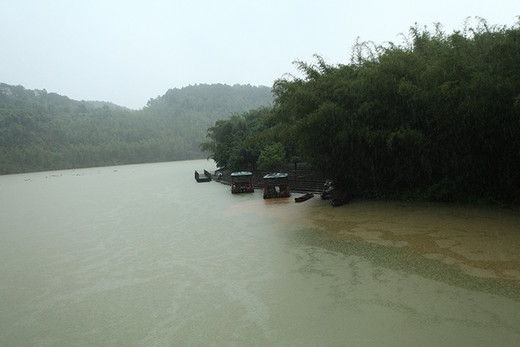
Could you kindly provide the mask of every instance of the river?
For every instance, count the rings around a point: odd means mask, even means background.
[[[455,346],[520,346],[520,212],[504,208],[422,203],[358,201],[335,209],[317,197],[298,204],[292,199],[264,200],[261,193],[232,195],[228,186],[214,182],[197,184],[192,176],[195,169],[215,170],[213,161],[192,161],[69,170],[0,176],[0,346]]]

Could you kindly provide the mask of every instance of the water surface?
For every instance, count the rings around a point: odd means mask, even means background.
[[[520,345],[519,213],[505,209],[432,204],[359,202],[336,208],[316,198],[297,205],[293,200],[263,200],[261,194],[231,195],[229,187],[216,183],[195,183],[193,169],[214,169],[213,163],[205,160],[34,173],[0,177],[0,298],[0,346],[90,346],[94,345],[179,346],[431,346]]]

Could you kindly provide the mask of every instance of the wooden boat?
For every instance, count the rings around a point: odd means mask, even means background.
[[[253,175],[251,172],[247,172],[243,171],[244,172],[235,172],[231,173],[231,191],[233,194],[240,193],[250,193],[254,192]]]
[[[194,173],[195,178],[198,183],[211,181],[211,175],[208,171],[204,170],[200,173],[196,170],[195,171],[195,175]]]
[[[288,173],[273,173],[264,176],[264,182],[263,197],[264,199],[273,198],[285,198],[291,195],[290,189],[288,185]]]
[[[310,193],[307,193],[303,195],[295,198],[295,201],[296,203],[303,202],[310,199],[314,197],[314,194]]]

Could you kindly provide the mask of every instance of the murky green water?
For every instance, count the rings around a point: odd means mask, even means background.
[[[0,176],[0,346],[11,346],[401,346],[511,346],[520,344],[520,283],[514,276],[518,257],[510,246],[520,240],[515,236],[520,219],[517,213],[485,210],[476,221],[460,210],[437,206],[410,206],[361,202],[334,209],[317,197],[299,205],[290,200],[264,201],[260,192],[251,195],[231,195],[228,187],[214,182],[197,184],[193,177],[193,169],[214,169],[208,161],[179,162]],[[503,276],[486,276],[486,272],[465,271],[481,266],[467,254],[468,263],[459,257],[466,236],[463,232],[453,245],[442,232],[450,229],[466,232],[495,218],[501,225],[497,232],[507,234]],[[416,230],[428,230],[429,241],[439,249],[418,249],[412,241],[417,239]],[[457,225],[467,219],[467,230]],[[421,218],[410,218],[412,212],[421,214]],[[503,249],[493,243],[496,253]]]

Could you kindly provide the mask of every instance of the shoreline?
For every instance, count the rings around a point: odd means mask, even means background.
[[[323,237],[333,239],[346,239],[405,250],[411,254],[452,266],[467,275],[478,278],[504,280],[520,284],[520,212],[493,205],[479,205],[433,202],[362,200],[354,200],[350,203],[333,209],[328,202],[316,197],[305,202],[297,204],[292,199],[272,199],[278,201],[266,201],[262,199],[250,199],[239,202],[229,214],[233,216],[250,213],[270,217],[276,217],[289,226],[307,228],[311,226],[323,232]],[[274,204],[278,207],[275,210],[269,207]]]
[[[351,203],[343,208],[331,209],[331,213],[314,214],[311,218],[315,225],[324,225],[331,236],[355,239],[385,246],[404,248],[426,258],[454,266],[470,276],[509,280],[520,282],[520,215],[517,211],[505,210],[501,207],[421,202],[388,202],[364,200]]]

